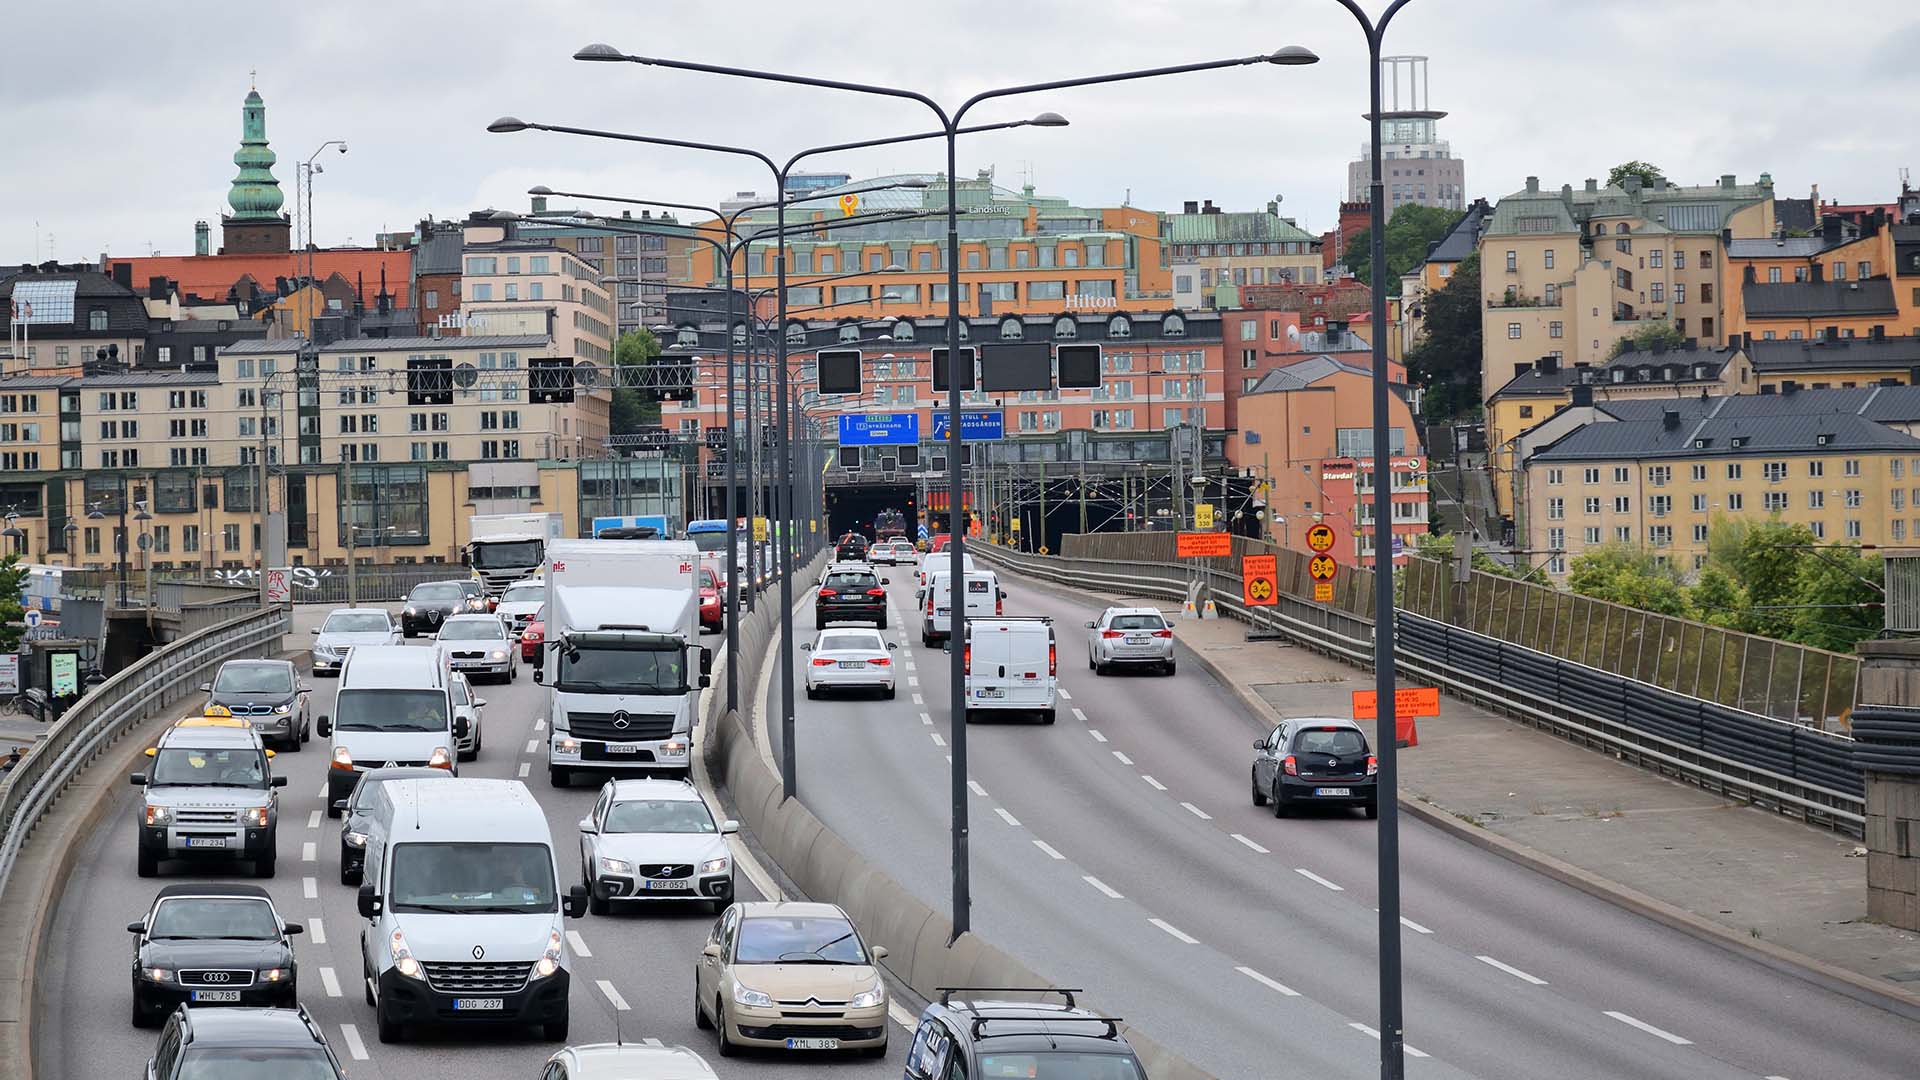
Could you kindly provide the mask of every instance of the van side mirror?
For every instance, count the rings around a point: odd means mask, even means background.
[[[469,730],[469,723],[466,717],[463,716],[455,718],[453,730],[456,737],[461,738],[467,737]]]
[[[567,894],[564,907],[564,915],[569,918],[580,918],[586,914],[588,906],[588,892],[584,885],[573,885]]]
[[[315,733],[324,738],[330,736],[332,732],[332,724],[330,716],[323,714],[316,718],[315,723]]]
[[[382,909],[382,903],[372,883],[365,883],[360,886],[357,895],[358,910],[360,915],[368,919],[378,918]]]
[[[137,787],[142,787],[146,786],[148,776],[144,773],[133,773],[128,777],[131,785]]]
[[[289,782],[289,777],[282,775],[277,775],[270,778],[270,786],[274,788],[279,788],[288,786]]]
[[[698,678],[697,686],[701,689],[705,689],[711,687],[712,683],[712,677],[708,674],[701,674]]]
[[[713,665],[713,650],[705,646],[699,646],[700,652],[700,672],[704,675],[710,675]]]

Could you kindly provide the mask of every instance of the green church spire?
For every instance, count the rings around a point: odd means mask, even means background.
[[[228,199],[235,221],[278,221],[284,197],[271,170],[278,157],[269,147],[265,131],[265,107],[257,89],[252,89],[246,98],[243,107],[243,138],[232,160],[240,169],[233,181]]]

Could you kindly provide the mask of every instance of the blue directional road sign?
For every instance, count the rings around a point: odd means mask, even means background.
[[[968,411],[962,413],[962,441],[996,441],[1004,438],[1004,412],[997,410],[983,411]],[[935,411],[933,415],[933,441],[942,442],[948,438],[948,414],[944,411]]]
[[[641,515],[639,516],[611,516],[595,517],[592,522],[593,535],[597,537],[606,529],[616,528],[649,527],[656,529],[659,537],[665,538],[670,535],[668,519],[663,515]]]
[[[881,445],[917,445],[920,440],[918,413],[858,413],[839,415],[839,445],[844,446]]]

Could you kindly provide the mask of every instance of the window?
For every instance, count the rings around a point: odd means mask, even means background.
[[[1863,532],[1861,520],[1855,519],[1847,519],[1845,527],[1845,534],[1847,539],[1852,540],[1857,540],[1862,538]]]
[[[1600,483],[1600,472],[1599,467],[1586,467],[1583,472],[1583,483],[1591,485]]]
[[[1861,279],[1866,279],[1872,276],[1870,261],[1863,260],[1856,263],[1857,271],[1857,277]]]
[[[1624,466],[1616,466],[1613,471],[1613,483],[1628,483],[1631,479],[1631,468]]]
[[[1767,282],[1771,284],[1782,283],[1782,268],[1775,266],[1767,268]]]
[[[1671,482],[1672,474],[1671,466],[1650,466],[1647,471],[1648,480],[1651,485],[1658,487],[1665,486]]]
[[[1664,303],[1665,299],[1665,287],[1663,282],[1655,280],[1650,284],[1650,300],[1654,303]]]
[[[1519,340],[1522,336],[1522,324],[1517,322],[1510,322],[1507,327],[1507,337],[1511,340]]]
[[[1782,461],[1763,463],[1763,476],[1769,483],[1778,483],[1785,479],[1787,472],[1787,463]]]
[[[229,553],[235,553],[240,551],[240,526],[236,523],[230,523],[222,526],[222,551]]]
[[[1846,477],[1857,477],[1861,475],[1861,463],[1860,459],[1845,459],[1843,466],[1843,472]]]
[[[1564,519],[1565,515],[1564,499],[1559,497],[1548,498],[1547,509],[1547,515],[1550,520],[1559,520]]]
[[[1742,493],[1736,492],[1729,492],[1726,497],[1726,509],[1730,512],[1738,512],[1743,510],[1744,506],[1744,497]]]
[[[1547,483],[1550,485],[1559,485],[1563,483],[1564,475],[1564,471],[1559,468],[1550,468],[1547,473]]]
[[[1863,505],[1861,489],[1850,488],[1844,490],[1843,495],[1845,507],[1850,509],[1859,508]]]
[[[1905,509],[1906,501],[1906,492],[1902,489],[1894,489],[1890,496],[1892,509],[1897,511]]]
[[[1819,510],[1824,508],[1824,490],[1816,489],[1808,492],[1808,508],[1814,510]]]
[[[1522,405],[1519,410],[1519,414],[1522,419],[1532,418],[1534,413],[1534,407],[1530,405]]]
[[[1554,249],[1549,248],[1544,250],[1543,254],[1544,258],[1544,269],[1555,269],[1555,253]]]
[[[1564,325],[1562,321],[1553,321],[1549,323],[1549,337],[1552,339],[1560,339],[1563,337]]]
[[[1729,480],[1738,480],[1742,479],[1742,463],[1734,462],[1726,465],[1726,478]]]
[[[1633,542],[1633,529],[1629,526],[1617,526],[1614,531],[1616,543],[1629,544]]]
[[[1768,491],[1763,494],[1764,509],[1769,512],[1784,511],[1788,508],[1788,496],[1786,492]]]
[[[1664,250],[1656,247],[1648,252],[1649,266],[1656,268],[1662,268],[1664,259]]]
[[[1517,251],[1509,249],[1506,253],[1506,270],[1509,272],[1517,272]]]
[[[1584,501],[1584,512],[1588,515],[1596,515],[1602,512],[1602,500],[1598,497],[1586,497]],[[1593,542],[1598,542],[1597,539]]]
[[[1653,547],[1670,547],[1672,543],[1672,525],[1655,525],[1648,528],[1648,537],[1649,545]]]
[[[1691,509],[1696,512],[1705,512],[1708,508],[1708,498],[1706,494],[1702,493],[1696,493],[1691,496]]]
[[[1648,507],[1651,515],[1657,517],[1664,517],[1670,515],[1672,504],[1672,497],[1668,495],[1649,496]]]
[[[1613,509],[1615,513],[1625,514],[1631,512],[1632,506],[1632,499],[1628,496],[1615,496],[1613,503]]]

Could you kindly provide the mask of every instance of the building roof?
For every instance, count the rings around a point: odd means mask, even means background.
[[[1890,336],[1879,339],[1863,337],[1810,340],[1749,340],[1747,349],[1756,374],[1878,369],[1907,371],[1920,365],[1920,338],[1909,336]]]
[[[320,346],[318,353],[349,353],[366,351],[483,349],[488,348],[531,348],[547,346],[552,340],[543,335],[477,335],[430,337],[361,337],[336,340]],[[221,349],[221,355],[293,355],[305,345],[305,338],[296,336],[277,339],[239,342]]]
[[[1815,210],[1813,199],[1777,198],[1775,202],[1775,217],[1779,228],[1789,231],[1811,232],[1818,224],[1818,215]]]
[[[1822,234],[1796,237],[1784,236],[1773,238],[1735,238],[1726,243],[1728,258],[1805,258],[1815,256],[1832,247],[1851,242],[1858,237],[1830,239]]]
[[[1595,386],[1719,384],[1726,367],[1741,351],[1733,348],[1721,349],[1678,348],[1661,351],[1629,350],[1597,366],[1556,364],[1549,371],[1537,363],[1517,375],[1493,394],[1490,399],[1536,396],[1552,397],[1565,394],[1571,386],[1584,382]],[[1709,368],[1704,375],[1695,373],[1700,364]],[[1625,375],[1615,376],[1614,371],[1624,371]]]
[[[76,381],[75,376],[57,375],[25,375],[0,378],[0,392],[7,392],[29,390],[54,389],[66,386]]]
[[[415,275],[446,274],[458,274],[462,272],[462,255],[464,248],[464,236],[459,228],[438,229],[428,234],[415,250],[411,269]]]
[[[32,337],[57,337],[69,334],[96,337],[144,337],[149,324],[144,304],[132,290],[99,271],[83,271],[25,272],[0,281],[0,298],[20,301],[10,317],[21,318],[27,305],[33,308],[32,316],[26,320]],[[90,330],[90,314],[97,309],[104,309],[109,320],[105,332]],[[6,305],[0,303],[0,317],[6,316]]]
[[[1369,376],[1371,368],[1349,365],[1330,355],[1323,354],[1270,371],[1257,382],[1252,390],[1244,392],[1242,397],[1252,394],[1301,390],[1339,373]]]
[[[1494,211],[1484,199],[1477,199],[1468,209],[1466,213],[1427,256],[1425,261],[1429,263],[1458,263],[1477,251],[1481,233]]]
[[[1679,186],[1660,181],[1653,185],[1631,189],[1589,181],[1584,189],[1563,186],[1558,192],[1543,189],[1536,178],[1530,178],[1527,188],[1500,199],[1485,233],[1489,235],[1557,234],[1584,231],[1579,223],[1603,217],[1634,217],[1646,223],[1638,232],[1719,233],[1734,212],[1772,195],[1772,180],[1763,173],[1757,184],[1737,184],[1730,175],[1713,185]]]
[[[1316,242],[1316,238],[1275,213],[1264,211],[1244,212],[1188,213],[1168,213],[1162,215],[1165,240],[1170,243],[1263,242]]]
[[[306,275],[305,257],[298,253],[288,253],[110,258],[110,265],[129,264],[136,283],[162,276],[175,280],[181,293],[222,301],[236,282],[249,275],[265,289],[278,278],[294,278]],[[408,293],[412,252],[404,250],[334,249],[313,252],[314,276],[323,281],[335,272],[357,287],[361,301],[371,310],[379,295],[382,269],[386,271],[386,286],[397,307],[406,307],[411,302]]]
[[[154,386],[211,386],[219,384],[219,375],[214,372],[183,370],[160,371],[86,376],[79,382],[86,388],[128,388]]]
[[[1893,316],[1898,314],[1891,281],[1886,278],[1871,278],[1863,281],[1745,282],[1741,285],[1743,302],[1748,318],[1809,318],[1881,315]]]
[[[1793,394],[1743,395],[1714,398],[1706,414],[1692,417],[1676,409],[1679,421],[1670,425],[1664,417],[1586,424],[1529,457],[1529,462],[1617,460],[1882,451],[1920,454],[1920,440],[1861,415],[1857,407],[1850,411],[1842,408],[1848,400],[1832,398],[1829,392],[1805,392]]]
[[[1542,235],[1578,233],[1580,228],[1568,204],[1556,195],[1523,192],[1500,200],[1484,229],[1484,235]]]

